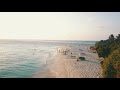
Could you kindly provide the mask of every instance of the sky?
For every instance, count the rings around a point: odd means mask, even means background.
[[[110,34],[114,34],[115,36],[119,34],[120,34],[120,12],[0,12],[0,39],[30,39],[49,40],[102,40],[107,39]]]

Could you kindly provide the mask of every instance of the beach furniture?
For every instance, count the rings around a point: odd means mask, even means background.
[[[82,51],[84,50],[80,49],[78,50]]]
[[[87,55],[85,53],[81,53],[81,55]]]
[[[73,52],[71,52],[71,58],[76,58],[76,55],[73,54]]]
[[[76,56],[74,55],[72,55],[71,58],[76,58]]]

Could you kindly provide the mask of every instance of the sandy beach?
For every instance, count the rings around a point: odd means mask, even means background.
[[[65,50],[67,47],[69,50],[70,51],[65,54],[67,55],[65,55],[61,52],[58,51],[58,49],[56,49],[57,54],[53,59],[46,61],[46,67],[43,71],[39,72],[34,76],[32,77],[35,78],[102,78],[101,69],[99,58],[97,54],[97,53],[90,52],[89,47],[91,46],[85,46],[81,45],[77,46],[72,45],[74,46],[66,46],[60,47],[61,50]],[[77,57],[78,57],[80,53],[84,53],[86,55],[81,55],[79,56],[84,56],[86,60],[84,61],[81,60],[77,61]],[[71,56],[71,52],[73,56],[76,56],[72,58]]]

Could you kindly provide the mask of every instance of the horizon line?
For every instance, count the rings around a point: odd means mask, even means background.
[[[0,39],[1,40],[34,40],[47,41],[101,41],[99,40],[74,40],[76,39],[72,40],[73,39],[69,40],[61,40],[63,39],[59,40],[61,39],[56,40],[52,40],[42,39]]]

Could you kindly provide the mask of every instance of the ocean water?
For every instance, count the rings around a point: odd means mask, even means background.
[[[52,59],[57,53],[56,51],[58,47],[62,46],[71,45],[94,45],[96,41],[61,41],[63,40],[59,41],[55,40],[51,41],[47,40],[43,41],[35,40],[0,40],[0,78],[32,78],[34,74],[44,69],[45,64],[46,66],[46,61],[48,61]]]

